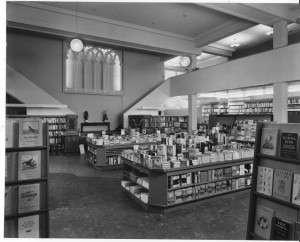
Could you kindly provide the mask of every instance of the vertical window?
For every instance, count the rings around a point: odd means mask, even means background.
[[[65,72],[64,91],[70,93],[104,94],[122,94],[122,52],[116,50],[88,45],[82,51],[77,53],[68,48],[66,52],[65,65]]]

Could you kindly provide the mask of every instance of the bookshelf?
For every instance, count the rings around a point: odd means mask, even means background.
[[[171,133],[182,132],[188,132],[188,116],[179,116],[157,115],[129,115],[129,127],[132,129],[139,129],[140,134],[144,130],[146,130],[146,133],[155,133],[157,129],[158,131],[159,129],[161,133],[168,133],[173,132]]]
[[[159,169],[149,168],[141,164],[134,162],[127,158],[122,157],[124,169],[121,184],[123,191],[140,206],[144,209],[154,212],[167,213],[180,208],[194,205],[202,200],[244,190],[250,188],[252,174],[251,170],[253,158],[247,158],[236,160],[225,161],[199,165],[176,168],[165,169]]]
[[[184,132],[188,132],[188,116],[164,116],[160,115],[158,116],[152,116],[150,120],[150,129],[151,127],[154,132],[159,129],[161,133],[171,133],[169,132],[175,133]]]
[[[256,101],[244,100],[246,101],[238,102],[233,102],[228,104],[228,114],[272,114],[273,112],[273,100],[260,100]]]
[[[48,132],[49,142],[49,151],[50,155],[65,151],[65,144],[64,135],[66,131],[77,131],[77,123],[78,115],[69,114],[67,115],[51,115],[47,116],[43,115],[30,115],[26,116],[22,115],[9,115],[6,117],[11,118],[26,118],[24,117],[33,118],[40,118],[44,121],[48,122],[49,126]]]
[[[255,149],[253,167],[253,182],[250,194],[249,210],[247,231],[247,235],[246,239],[261,240],[271,239],[272,240],[299,240],[300,232],[297,236],[296,229],[296,222],[300,223],[300,202],[295,202],[294,198],[298,187],[295,181],[296,174],[300,174],[300,150],[299,142],[300,124],[287,124],[265,123],[258,123],[257,126]],[[292,158],[283,157],[280,153],[284,138],[281,137],[282,133],[298,133],[298,139],[297,143],[292,142],[297,147],[289,150],[297,150],[297,155]],[[277,145],[273,154],[267,154],[262,148],[262,140],[265,140],[265,128],[278,130],[278,136],[275,142]],[[262,230],[258,223],[258,215],[265,211],[264,215],[267,219],[268,228]],[[276,225],[276,221],[283,221],[283,225],[280,229]],[[264,180],[268,184],[266,187],[262,186]],[[264,168],[268,172],[263,172]],[[284,173],[284,178],[280,175]],[[282,236],[281,238],[274,236]]]
[[[209,129],[211,129],[217,125],[217,123],[221,124],[225,124],[228,126],[236,125],[234,124],[238,121],[246,120],[261,121],[273,121],[273,115],[271,114],[228,114],[226,115],[211,115],[209,119]]]
[[[122,163],[121,154],[123,150],[132,149],[134,145],[155,145],[158,143],[156,142],[132,143],[124,144],[102,145],[98,145],[94,144],[89,141],[87,141],[87,155],[86,157],[88,162],[95,168],[118,168],[122,167],[123,161]]]
[[[5,156],[5,205],[4,238],[49,238],[49,216],[48,193],[48,169],[49,153],[48,155],[49,141],[48,136],[49,134],[47,122],[43,122],[41,127],[42,133],[41,145],[20,147],[18,143],[19,139],[18,133],[20,128],[19,121],[23,119],[9,119],[14,120],[11,138],[15,144],[9,147],[6,143]]]

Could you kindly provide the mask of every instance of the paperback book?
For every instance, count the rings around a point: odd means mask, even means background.
[[[283,157],[290,158],[294,159],[297,158],[298,146],[299,145],[298,140],[298,133],[283,133],[282,132],[281,137],[280,156]]]
[[[42,123],[41,119],[21,119],[19,122],[19,147],[37,146],[41,146],[42,144]]]
[[[41,178],[41,151],[29,151],[25,152],[19,152],[18,167],[18,179],[21,180],[32,179]]]
[[[274,210],[263,206],[258,204],[256,210],[255,220],[254,231],[257,235],[261,236],[266,239],[270,239],[271,235],[272,219],[274,215]]]
[[[280,218],[276,217],[274,217],[273,222],[273,232],[272,239],[275,240],[290,240],[291,228],[291,223]]]
[[[30,184],[28,185],[23,185],[19,186],[19,213],[23,213],[33,211],[39,210],[40,208],[40,184]]]
[[[260,153],[264,154],[269,155],[275,156],[277,153],[278,133],[278,129],[272,128],[263,128],[262,131],[261,142]]]
[[[31,215],[33,216],[29,216],[18,218],[18,237],[21,238],[38,238],[40,237],[39,232],[39,215]]]
[[[273,197],[289,202],[290,202],[291,197],[292,181],[292,175],[294,175],[290,172],[276,169],[274,169],[274,178],[273,193]]]
[[[292,203],[299,205],[300,205],[300,174],[294,174],[293,185],[292,199]]]

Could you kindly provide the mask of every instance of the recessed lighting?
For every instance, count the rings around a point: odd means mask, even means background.
[[[240,43],[234,43],[230,45],[230,47],[235,48],[240,46]]]
[[[265,35],[269,36],[273,35],[273,30],[271,30],[265,33],[267,34]]]

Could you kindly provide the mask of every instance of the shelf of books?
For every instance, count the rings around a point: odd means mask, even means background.
[[[102,168],[109,167],[113,168],[122,167],[123,161],[122,163],[121,154],[123,150],[131,149],[139,146],[143,146],[154,145],[158,142],[153,142],[153,138],[150,143],[148,139],[147,141],[144,140],[140,142],[135,140],[133,141],[125,141],[121,136],[117,136],[114,140],[110,139],[110,141],[106,135],[102,138],[87,138],[87,161],[95,168]]]
[[[256,145],[253,166],[253,183],[250,196],[247,235],[247,239],[262,240],[300,240],[300,124],[257,123]]]
[[[48,123],[38,118],[22,118],[14,119],[8,118],[6,121],[6,141],[5,164],[5,207],[4,238],[49,238],[49,221],[48,198],[48,163],[49,157],[48,150],[49,146],[48,133]]]
[[[178,116],[158,115],[129,115],[129,127],[132,129],[136,129],[137,127],[142,134],[143,130],[147,133],[155,133],[157,129],[158,130],[162,133],[170,133],[187,132],[188,128],[188,116]]]
[[[153,130],[155,132],[156,130],[160,130],[161,133],[172,133],[187,132],[188,130],[188,116],[164,116],[158,115],[160,116],[152,116],[150,120],[150,126]]]
[[[252,172],[252,163],[254,150],[250,148],[237,150],[226,150],[215,152],[209,151],[202,153],[195,154],[195,148],[189,148],[189,152],[179,151],[181,145],[170,145],[160,144],[156,146],[153,146],[154,150],[145,149],[133,150],[126,150],[122,152],[122,158],[124,167],[123,178],[121,184],[123,191],[127,194],[139,205],[143,208],[150,211],[163,213],[167,213],[186,206],[191,206],[200,201],[210,198],[244,190],[251,188]]]

